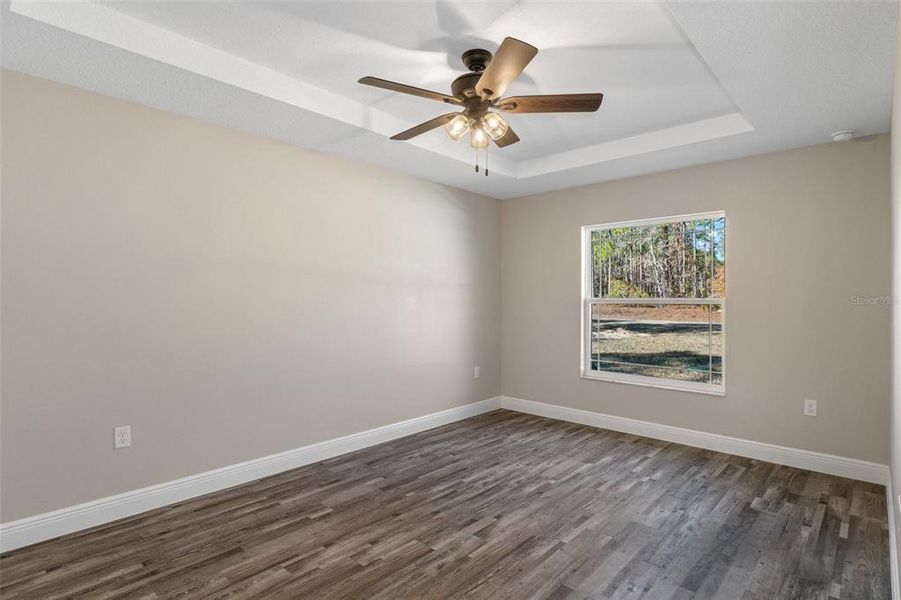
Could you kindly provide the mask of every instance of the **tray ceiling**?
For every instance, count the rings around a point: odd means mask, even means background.
[[[377,164],[503,199],[654,171],[825,142],[832,130],[855,129],[861,136],[889,130],[896,8],[893,2],[820,3],[494,2],[168,2],[15,2],[3,6],[3,66],[307,147]],[[443,105],[355,84],[359,76],[372,75],[446,92],[452,79],[465,71],[458,56],[467,48],[484,47],[493,51],[507,34],[530,42],[541,50],[507,95],[602,91],[606,98],[597,114],[509,115],[509,120],[523,141],[506,149],[490,149],[491,177],[473,174],[474,152],[464,143],[453,142],[439,129],[410,142],[392,142],[386,137],[446,111]]]

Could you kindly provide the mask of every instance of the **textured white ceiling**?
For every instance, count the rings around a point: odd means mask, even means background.
[[[889,130],[896,6],[894,2],[798,3],[734,2],[271,2],[179,2],[51,3],[18,1],[2,5],[3,66],[307,147],[362,160],[497,197],[506,198],[660,170],[824,142],[833,130],[852,128],[865,135]],[[507,34],[528,41],[541,50],[507,95],[603,91],[605,102],[597,114],[511,115],[509,120],[523,141],[490,154],[491,177],[475,176],[471,165],[473,152],[463,143],[454,143],[439,129],[407,143],[390,141],[387,136],[446,111],[445,105],[355,84],[362,75],[373,75],[446,92],[452,79],[464,71],[458,55],[472,46],[493,50]]]

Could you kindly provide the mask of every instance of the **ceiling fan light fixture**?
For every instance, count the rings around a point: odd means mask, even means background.
[[[472,127],[471,140],[471,146],[474,148],[479,149],[487,147],[489,140],[488,134],[485,131],[481,126]]]
[[[481,118],[481,125],[484,130],[491,139],[496,141],[502,138],[507,132],[509,127],[507,123],[498,113],[488,112]]]
[[[453,140],[458,141],[471,129],[471,122],[469,118],[463,114],[459,114],[448,122],[445,128],[447,133]]]

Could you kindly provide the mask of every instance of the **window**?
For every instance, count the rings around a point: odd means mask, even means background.
[[[722,394],[725,390],[724,329],[726,272],[725,251],[725,216],[722,212],[583,227],[583,355],[582,373],[584,377]]]

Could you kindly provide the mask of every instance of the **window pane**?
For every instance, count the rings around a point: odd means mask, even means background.
[[[722,384],[722,331],[721,312],[719,306],[697,305],[601,305],[594,304],[591,313],[591,346],[590,367],[591,371],[603,371],[682,381]]]
[[[601,267],[605,255],[605,244],[601,239],[601,231],[594,230],[591,234],[592,264],[592,279],[591,277],[592,297],[598,298],[602,296],[600,275],[602,270]]]
[[[692,220],[640,226],[595,230],[591,233],[592,297],[623,298],[694,298],[718,297],[725,290],[725,218]]]
[[[712,283],[712,297],[725,298],[726,280],[725,253],[725,219],[721,218],[713,221],[713,232],[712,237],[713,249],[714,273]]]

